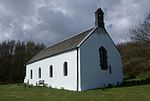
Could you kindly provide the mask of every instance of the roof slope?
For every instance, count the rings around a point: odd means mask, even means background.
[[[55,55],[69,50],[74,49],[86,38],[94,28],[92,28],[90,29],[85,31],[79,34],[77,34],[77,35],[63,41],[59,43],[53,45],[44,49],[30,59],[27,63],[28,64],[29,64],[42,59]]]

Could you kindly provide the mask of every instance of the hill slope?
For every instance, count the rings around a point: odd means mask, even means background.
[[[22,85],[16,85],[10,84],[12,85],[0,85],[0,101],[149,101],[150,97],[150,84],[145,85],[133,86],[128,87],[110,88],[104,89],[90,90],[82,92],[76,92],[61,90],[54,89],[43,87],[34,87],[28,88],[30,87],[25,87]]]
[[[124,76],[127,77],[135,77],[143,75],[150,77],[150,45],[146,44],[144,44],[138,43],[138,44],[133,42],[129,42],[127,43],[123,43],[116,46],[119,48],[119,49],[121,53],[123,61],[123,66]]]

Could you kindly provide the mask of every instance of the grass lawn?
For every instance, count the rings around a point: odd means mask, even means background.
[[[12,84],[8,84],[10,85],[0,85],[0,101],[150,101],[150,84],[140,85],[124,87],[108,88],[103,90],[101,89],[91,90],[80,92],[75,92],[63,90],[59,90],[50,88],[42,87],[24,87],[24,85]]]

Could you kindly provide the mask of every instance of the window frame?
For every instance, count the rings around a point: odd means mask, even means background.
[[[108,68],[108,62],[107,58],[108,60],[107,51],[102,45],[99,49],[99,57],[100,61],[99,59],[100,63],[101,70],[107,70]]]

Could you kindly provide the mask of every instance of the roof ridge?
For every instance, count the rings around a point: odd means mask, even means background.
[[[93,32],[94,31],[99,27],[97,26],[95,27],[94,27],[86,37],[78,44],[78,47],[80,47],[83,42],[90,36]]]

